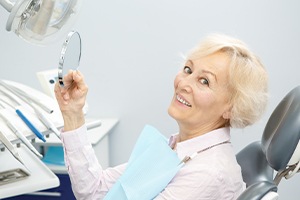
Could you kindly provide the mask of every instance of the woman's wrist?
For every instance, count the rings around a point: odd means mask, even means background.
[[[79,113],[73,114],[63,114],[64,124],[64,131],[71,131],[77,129],[83,125],[85,124],[85,120],[83,112]]]

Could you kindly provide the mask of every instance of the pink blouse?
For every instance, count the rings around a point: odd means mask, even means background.
[[[236,160],[235,154],[233,150],[232,145],[227,143],[215,147],[202,152],[184,165],[179,171],[168,185],[154,200],[235,200],[245,189],[245,184],[242,179],[241,170]],[[104,169],[99,164],[91,144],[88,139],[86,126],[82,126],[76,130],[67,132],[62,132],[61,135],[65,156],[65,162],[71,181],[74,194],[78,200],[102,200],[108,191],[122,174],[126,167],[126,163],[115,167]],[[191,155],[196,152],[219,143],[230,140],[230,128],[221,128],[199,136],[176,144],[176,152],[181,160],[187,155]],[[172,146],[176,140],[177,135],[173,135],[170,139],[170,145]]]

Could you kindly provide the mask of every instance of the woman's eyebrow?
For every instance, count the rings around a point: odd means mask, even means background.
[[[209,74],[214,77],[214,78],[216,81],[217,83],[217,78],[215,74],[213,72],[206,70],[201,70],[201,72],[208,74]],[[192,60],[187,60],[186,64],[187,63],[191,63],[192,66],[195,66]]]
[[[206,73],[211,75],[212,76],[213,76],[217,83],[217,78],[215,74],[213,72],[205,70],[200,70],[204,73]]]
[[[194,63],[191,61],[193,60],[186,60],[185,64],[191,64],[193,67]]]

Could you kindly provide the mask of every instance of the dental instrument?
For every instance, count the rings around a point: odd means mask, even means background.
[[[44,142],[46,142],[46,139],[45,139],[43,134],[34,126],[22,112],[18,109],[16,109],[16,112],[18,115],[31,130],[38,138]]]
[[[1,111],[0,114],[0,119],[1,117],[6,124],[11,130],[30,150],[40,158],[44,158],[43,157],[34,147],[31,143],[12,122],[6,117],[5,116]],[[0,108],[1,106],[4,110],[5,108],[5,106],[1,103],[0,104]]]
[[[44,115],[34,104],[31,104],[31,105],[41,122],[50,130],[60,139],[60,132],[51,120]]]
[[[5,82],[4,84],[5,85],[4,87],[9,89],[9,91],[14,92],[14,90],[16,90],[15,92],[19,94],[18,97],[22,99],[22,100],[26,102],[32,107],[34,111],[37,115],[41,122],[59,138],[60,138],[60,133],[59,131],[51,120],[46,117],[37,107],[34,103],[38,103],[39,106],[41,107],[41,106],[40,101],[36,100],[33,102],[31,101],[35,98],[30,98],[30,96],[26,94],[26,93],[21,90],[18,90],[18,88],[10,88]],[[0,80],[0,84],[2,84],[3,86],[3,81],[1,82]],[[52,109],[51,114],[53,111]],[[46,109],[42,109],[44,110]],[[42,107],[43,108],[45,107]]]
[[[51,120],[46,117],[37,107],[34,103],[37,103],[40,108],[43,104],[40,104],[40,101],[28,95],[23,91],[15,87],[11,86],[0,80],[0,84],[11,92],[16,95],[30,106],[31,106],[41,122],[50,130],[59,138],[60,138],[60,133],[59,131]],[[10,97],[9,98],[13,99],[14,102],[16,102],[16,104],[20,105],[21,103],[17,101],[17,99],[10,95]],[[18,115],[22,118],[24,117],[24,113],[22,116],[22,113],[18,113],[21,111],[16,111]],[[44,141],[42,135],[36,132],[37,136]],[[38,130],[34,127],[31,127],[34,125],[29,125],[30,127],[33,131],[37,131]],[[43,110],[45,110],[45,107],[42,107]],[[9,95],[7,92],[6,91],[6,95]],[[50,110],[46,110],[46,112],[48,111]],[[24,123],[28,123],[27,121]],[[51,114],[53,111],[52,109]],[[25,118],[23,121],[26,120]],[[31,101],[34,100],[34,102]]]
[[[2,143],[11,153],[20,163],[26,167],[26,166],[23,161],[16,148],[18,148],[14,146],[4,134],[5,133],[2,133],[1,129],[0,131],[0,142],[2,142]]]
[[[49,108],[46,104],[42,103],[41,101],[37,99],[33,96],[26,93],[18,88],[8,84],[2,80],[0,80],[0,85],[2,86],[6,89],[13,94],[17,96],[23,100],[26,99],[25,102],[28,98],[29,99],[33,102],[37,104],[44,110],[49,114],[53,112],[53,109]],[[20,105],[20,103],[16,98],[12,97],[17,104]],[[7,92],[6,93],[7,95]]]
[[[18,106],[22,104],[19,98],[16,98],[13,93],[9,93],[4,86],[3,90],[0,86],[0,92],[6,96],[11,101],[16,105],[18,105]],[[1,79],[0,81],[1,82]],[[1,83],[0,84],[1,86]]]
[[[14,109],[17,114],[23,121],[34,134],[40,139],[44,142],[46,142],[46,141],[43,134],[33,125],[23,113],[21,110],[9,103],[3,99],[1,99],[1,100]],[[8,93],[5,93],[3,89],[1,92],[5,94],[5,95],[16,103],[18,103],[18,101],[13,96]],[[17,104],[18,106],[21,104]]]

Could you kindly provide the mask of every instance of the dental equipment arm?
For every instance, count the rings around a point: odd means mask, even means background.
[[[0,5],[6,9],[10,14],[7,21],[6,26],[6,31],[12,31],[21,38],[30,43],[44,46],[52,43],[60,39],[69,32],[71,27],[77,19],[80,9],[82,0],[0,0]]]
[[[11,11],[14,5],[13,3],[7,0],[0,0],[0,4],[9,12]]]

